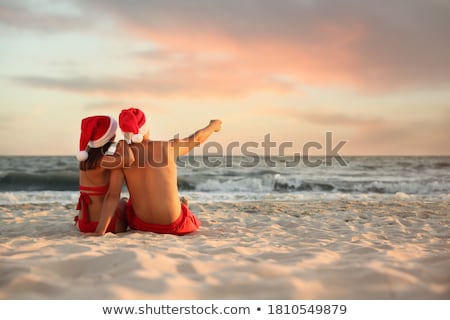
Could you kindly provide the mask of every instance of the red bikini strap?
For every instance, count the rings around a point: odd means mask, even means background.
[[[103,186],[97,186],[99,187],[91,186],[80,186],[80,191],[88,191],[90,195],[104,195],[108,191],[109,185],[105,185]]]

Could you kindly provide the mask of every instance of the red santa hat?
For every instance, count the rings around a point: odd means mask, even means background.
[[[146,125],[146,119],[144,113],[140,110],[136,108],[131,108],[127,109],[123,109],[119,116],[119,125],[126,138],[131,136],[131,142],[138,143],[143,141],[143,136],[148,132],[148,128]]]
[[[111,117],[107,116],[91,116],[83,119],[81,123],[81,129],[79,151],[77,155],[78,161],[83,161],[87,160],[88,156],[87,148],[97,148],[101,147],[111,140],[115,136],[117,128],[117,121]]]

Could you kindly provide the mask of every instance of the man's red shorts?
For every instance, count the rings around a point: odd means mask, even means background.
[[[181,202],[181,211],[180,215],[177,220],[167,225],[153,224],[147,223],[138,218],[135,214],[130,200],[127,205],[126,212],[129,227],[136,230],[153,232],[155,233],[166,234],[183,235],[194,232],[198,230],[201,224],[197,217]]]

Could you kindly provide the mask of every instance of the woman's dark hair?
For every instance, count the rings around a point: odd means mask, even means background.
[[[98,148],[89,148],[88,151],[89,156],[87,160],[80,162],[79,167],[80,170],[84,171],[98,168],[103,157],[110,146],[113,142],[115,138],[114,136],[112,139],[103,146]]]

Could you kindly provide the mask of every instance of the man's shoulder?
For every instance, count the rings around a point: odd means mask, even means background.
[[[110,147],[103,157],[102,159],[101,166],[106,169],[117,169],[127,167],[131,165],[135,160],[132,150],[129,144],[124,140],[119,140],[119,141],[112,143]]]

